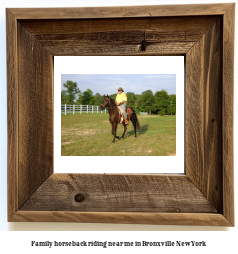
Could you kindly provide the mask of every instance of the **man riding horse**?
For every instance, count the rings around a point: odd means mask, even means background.
[[[116,97],[116,101],[115,101],[108,96],[104,95],[104,98],[100,107],[101,110],[105,109],[107,106],[109,115],[109,120],[111,124],[112,130],[112,135],[114,136],[113,143],[115,142],[115,138],[120,139],[120,137],[116,135],[117,130],[117,126],[120,122],[120,117],[119,112],[118,105],[121,105],[124,110],[123,113],[126,122],[122,122],[123,126],[124,126],[124,130],[123,134],[121,138],[124,138],[125,133],[130,120],[131,121],[132,121],[134,128],[135,133],[135,137],[137,137],[136,132],[138,130],[140,130],[140,125],[137,118],[136,113],[133,109],[128,107],[128,111],[129,121],[126,119],[127,115],[125,111],[126,111],[126,107],[127,97],[124,93],[123,95],[123,89],[120,87],[118,90],[118,97]]]
[[[127,119],[126,106],[127,100],[127,96],[124,92],[123,94],[124,91],[122,87],[119,87],[118,90],[118,94],[117,94],[115,102],[117,106],[121,106],[122,114],[124,118],[125,124],[125,125],[129,125],[129,121]]]

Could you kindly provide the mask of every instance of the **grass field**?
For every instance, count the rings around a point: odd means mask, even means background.
[[[109,122],[109,115],[104,113],[102,114],[96,114],[85,113],[83,114],[75,114],[61,115],[61,155],[64,156],[142,156],[171,156],[176,155],[176,116],[163,116],[163,117],[155,115],[147,116],[138,116],[139,122],[141,127],[140,131],[137,131],[137,138],[134,138],[134,129],[131,121],[130,124],[125,135],[124,139],[118,140],[117,138],[114,144],[112,143],[113,137],[111,133],[111,125]],[[123,125],[118,125],[117,135],[121,136],[123,133]]]

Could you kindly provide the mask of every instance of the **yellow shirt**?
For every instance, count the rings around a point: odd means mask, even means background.
[[[127,101],[127,97],[126,94],[122,93],[121,94],[117,94],[116,99],[117,103],[119,103],[123,101]]]

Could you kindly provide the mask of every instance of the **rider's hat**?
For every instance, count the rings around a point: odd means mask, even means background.
[[[121,86],[120,88],[119,86],[118,91],[120,91],[124,92],[123,88]]]

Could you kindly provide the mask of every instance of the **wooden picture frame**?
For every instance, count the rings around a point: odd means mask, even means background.
[[[112,223],[138,223],[142,224],[234,226],[233,144],[233,89],[234,55],[234,28],[235,4],[186,5],[79,8],[14,8],[6,9],[7,36],[8,139],[8,222],[89,222]],[[53,101],[53,76],[54,56],[62,55],[129,55],[140,56],[143,65],[143,55],[184,55],[186,60],[185,113],[185,175],[123,174],[54,174],[53,157],[53,120],[54,116]]]

